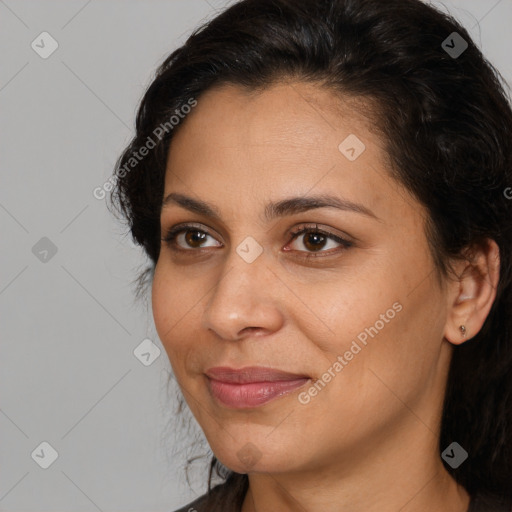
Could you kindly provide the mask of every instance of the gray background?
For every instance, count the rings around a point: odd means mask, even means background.
[[[154,329],[149,303],[135,303],[131,282],[146,259],[124,234],[125,230],[91,192],[104,184],[111,174],[116,159],[132,135],[136,108],[156,66],[200,24],[230,2],[210,0],[123,1],[119,0],[41,1],[0,0],[0,112],[0,220],[2,231],[0,290],[1,325],[0,422],[0,511],[171,511],[204,492],[206,474],[200,462],[194,465],[189,488],[183,473],[187,442],[186,431],[173,420],[176,387],[166,388],[170,365]],[[459,0],[440,4],[462,22],[489,59],[512,85],[512,0]],[[46,30],[60,45],[53,54],[44,60],[30,46]],[[133,352],[148,337],[161,351],[159,358],[153,354],[147,367]],[[59,456],[46,470],[39,466],[52,455],[42,442],[48,442]],[[191,435],[201,439],[197,426],[192,425]],[[54,255],[49,244],[58,249]]]

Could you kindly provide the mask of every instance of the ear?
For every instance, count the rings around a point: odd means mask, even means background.
[[[498,285],[500,269],[499,247],[493,239],[487,239],[482,245],[466,251],[466,260],[457,262],[456,267],[457,279],[450,283],[448,290],[448,313],[444,333],[444,337],[453,344],[458,345],[474,337],[481,329],[488,315],[496,296],[496,290]],[[461,330],[461,326],[465,326],[465,333]]]

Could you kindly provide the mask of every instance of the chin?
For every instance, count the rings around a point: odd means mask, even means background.
[[[273,439],[268,438],[268,432],[260,435],[248,436],[246,432],[242,439],[233,439],[228,435],[225,444],[211,444],[212,450],[219,461],[228,468],[238,473],[273,473],[286,472],[296,467],[299,462],[297,455],[300,453],[300,449],[288,444],[282,439],[277,436]]]
[[[287,465],[282,465],[282,461],[277,454],[273,454],[270,458],[260,451],[254,451],[249,448],[241,448],[242,453],[240,457],[238,452],[232,452],[216,455],[217,459],[225,466],[229,469],[237,473],[245,474],[250,473],[266,473],[285,472],[290,469]]]

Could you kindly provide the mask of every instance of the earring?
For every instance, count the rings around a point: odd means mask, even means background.
[[[463,325],[462,324],[459,328],[463,337],[465,337],[466,333],[466,327]]]

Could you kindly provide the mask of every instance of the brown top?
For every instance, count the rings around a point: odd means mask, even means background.
[[[472,497],[467,512],[512,512],[512,501],[502,498],[502,499],[495,497],[485,497],[481,495]],[[205,494],[194,501],[174,512],[211,512],[204,508],[204,503],[208,494]],[[219,493],[222,494],[223,484],[221,484],[212,489],[212,493],[220,497]],[[224,506],[223,512],[241,512],[238,510],[226,510]]]

